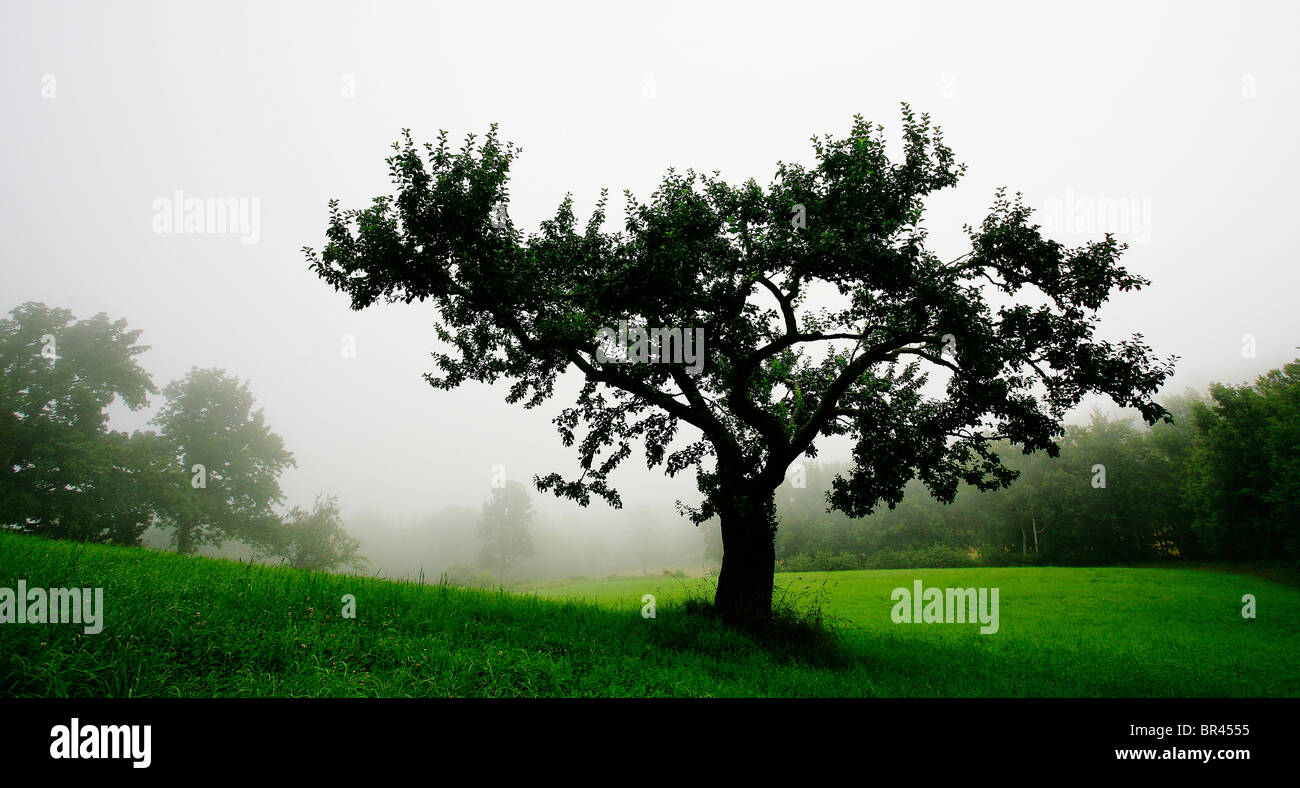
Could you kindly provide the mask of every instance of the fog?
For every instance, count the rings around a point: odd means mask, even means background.
[[[1153,284],[1139,293],[1119,294],[1102,310],[1099,337],[1118,340],[1140,331],[1157,355],[1181,357],[1166,392],[1246,380],[1295,358],[1299,344],[1294,183],[1299,172],[1300,71],[1295,40],[1300,11],[1293,3],[739,4],[313,3],[5,3],[1,9],[0,231],[4,234],[2,312],[28,300],[128,320],[151,348],[140,360],[160,387],[194,367],[220,367],[249,381],[261,409],[298,461],[281,479],[287,504],[307,505],[321,491],[337,495],[375,570],[439,572],[474,539],[464,528],[490,494],[493,474],[526,483],[536,474],[577,475],[576,452],[561,445],[551,421],[581,384],[571,375],[547,404],[531,411],[505,402],[506,384],[436,391],[423,380],[436,345],[431,305],[379,305],[359,313],[308,270],[301,248],[323,246],[329,199],[356,208],[391,190],[384,158],[404,127],[421,143],[446,128],[455,143],[498,122],[502,137],[524,147],[511,181],[511,220],[530,231],[571,191],[583,219],[604,187],[648,197],[668,167],[721,172],[728,180],[770,182],[777,161],[811,163],[811,135],[845,135],[856,113],[881,124],[897,145],[900,101],[931,114],[968,173],[958,185],[930,200],[930,247],[949,260],[965,252],[962,224],[982,221],[999,185],[1022,193],[1052,237],[1075,244],[1110,231],[1131,245],[1123,264]],[[614,477],[626,507],[616,513],[598,500],[588,509],[534,492],[538,554],[520,573],[556,577],[703,567],[704,538],[672,505],[698,499],[692,473],[668,480],[636,455]],[[202,199],[242,199],[255,208],[247,233],[160,233],[155,205],[179,193]],[[161,398],[145,411],[112,410],[114,429],[145,428]],[[845,447],[827,444],[822,459],[847,459]]]

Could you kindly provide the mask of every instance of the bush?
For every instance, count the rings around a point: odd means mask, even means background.
[[[935,544],[920,548],[908,549],[888,549],[878,551],[867,557],[867,568],[881,569],[926,568],[952,568],[973,566],[977,564],[964,549],[947,545]]]
[[[780,569],[784,571],[797,572],[820,571],[840,571],[866,568],[866,556],[844,551],[836,553],[826,550],[821,550],[810,554],[805,553],[797,554],[781,561]]]
[[[943,544],[932,544],[916,548],[887,548],[863,555],[846,551],[834,552],[827,550],[796,554],[778,562],[778,571],[792,572],[840,571],[862,569],[958,568],[978,566],[1032,566],[1044,563],[1041,555],[992,547],[981,551],[978,557],[973,557],[967,549]]]
[[[360,541],[348,533],[341,517],[336,496],[319,495],[311,512],[296,506],[276,525],[271,527],[267,546],[258,551],[270,557],[278,557],[291,566],[301,569],[328,571],[340,567],[363,568],[367,561],[359,553]]]
[[[1018,550],[1005,550],[993,548],[982,551],[978,562],[980,565],[997,567],[1002,566],[1033,566],[1046,563],[1040,553],[1025,553]]]

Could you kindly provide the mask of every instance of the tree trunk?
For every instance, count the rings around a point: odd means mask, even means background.
[[[176,527],[176,540],[177,552],[180,554],[189,554],[193,553],[195,549],[194,538],[194,528],[190,524],[184,523],[178,523]]]
[[[750,488],[735,491],[724,497],[719,506],[723,547],[723,555],[715,600],[715,609],[729,625],[747,628],[758,626],[770,619],[775,565],[775,528],[774,491]]]

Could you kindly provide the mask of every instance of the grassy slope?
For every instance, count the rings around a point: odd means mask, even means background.
[[[87,546],[0,533],[0,586],[13,588],[20,577],[33,587],[104,586],[107,612],[103,633],[86,636],[74,625],[0,625],[0,695],[76,696],[298,695],[614,695],[1065,695],[1069,696],[1300,695],[1300,591],[1267,580],[1219,572],[1172,569],[989,569],[873,571],[787,575],[780,579],[802,594],[826,587],[828,613],[840,619],[844,659],[832,665],[785,657],[683,610],[678,602],[702,581],[628,579],[549,588],[534,598],[264,567],[133,549]],[[974,626],[893,625],[888,592],[919,577],[928,585],[999,586],[1002,631],[982,637]],[[1242,593],[1257,595],[1260,618],[1248,622],[1239,615]],[[639,599],[646,591],[659,594],[658,618],[642,619]],[[341,597],[348,592],[357,596],[357,619],[340,619]]]

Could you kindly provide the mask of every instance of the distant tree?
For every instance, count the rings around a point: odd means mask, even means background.
[[[1208,551],[1228,560],[1289,557],[1300,558],[1300,359],[1259,377],[1254,384],[1235,386],[1215,384],[1210,387],[1211,401],[1193,404],[1194,417],[1201,439],[1195,450],[1187,486],[1187,500],[1195,515],[1194,525]]]
[[[527,490],[518,482],[508,481],[502,486],[493,488],[490,500],[483,505],[482,517],[477,527],[476,535],[483,544],[478,558],[480,566],[495,571],[498,580],[504,580],[509,567],[521,559],[533,556],[535,552],[528,529],[535,515],[535,511]]]
[[[173,543],[178,552],[190,553],[203,544],[220,545],[224,539],[235,539],[256,547],[270,546],[278,519],[272,507],[283,500],[278,476],[295,462],[280,436],[270,430],[261,410],[253,410],[254,399],[247,384],[219,369],[194,369],[163,389],[166,401],[153,423],[160,427],[159,437],[179,474],[175,477],[162,515],[173,532]]]
[[[867,519],[852,519],[840,510],[829,510],[825,491],[835,476],[851,472],[850,463],[807,463],[803,468],[805,487],[798,487],[788,484],[777,492],[777,510],[781,525],[777,538],[777,558],[789,567],[808,566],[807,559],[812,556],[837,556],[836,563],[843,563],[843,555],[852,554],[860,564],[870,555],[883,550],[912,551],[937,544],[968,550],[984,544],[985,536],[980,516],[981,510],[969,505],[973,492],[969,490],[959,491],[951,505],[941,503],[929,495],[921,482],[915,479],[908,483],[901,501],[894,507],[875,512]],[[1012,468],[1019,456],[1010,457]],[[825,562],[818,562],[818,568],[825,568]]]
[[[1155,361],[1139,335],[1118,344],[1095,339],[1096,313],[1115,291],[1138,290],[1148,282],[1117,264],[1124,247],[1111,237],[1072,249],[1042,236],[1027,206],[998,192],[989,217],[968,232],[972,250],[947,263],[925,248],[924,198],[955,184],[963,171],[936,127],[903,106],[903,160],[890,161],[882,129],[858,117],[844,139],[814,139],[815,167],[779,163],[771,186],[670,170],[647,205],[629,195],[621,230],[607,233],[605,193],[584,228],[579,226],[569,196],[537,233],[525,237],[508,217],[508,172],[519,150],[499,142],[495,125],[480,145],[472,136],[456,151],[442,132],[436,145],[417,146],[407,132],[388,161],[396,192],[361,209],[343,210],[332,200],[324,254],[305,249],[312,269],[361,309],[380,301],[435,301],[439,311],[438,337],[452,349],[435,356],[443,374],[426,376],[436,388],[510,380],[508,401],[534,407],[553,395],[559,374],[573,367],[586,378],[575,404],[555,420],[564,445],[578,445],[582,476],[568,481],[555,473],[535,480],[538,488],[587,504],[593,494],[621,507],[609,476],[641,441],[648,466],[664,466],[669,476],[694,467],[702,505],[681,508],[698,524],[718,515],[725,549],[714,604],[725,620],[747,627],[770,619],[775,565],[775,492],[799,457],[816,457],[819,439],[846,436],[853,440],[853,469],[830,483],[829,504],[856,518],[900,501],[908,480],[919,477],[940,500],[951,501],[961,482],[992,490],[1013,480],[990,447],[1000,437],[1025,449],[1056,452],[1063,416],[1090,393],[1104,394],[1153,422],[1166,414],[1152,398],[1173,365]],[[945,396],[931,396],[925,382],[931,370],[945,377]]]
[[[1008,551],[1022,555],[1041,552],[1047,545],[1048,530],[1055,538],[1057,527],[1061,527],[1062,496],[1070,487],[1070,480],[1061,478],[1064,470],[1058,458],[1051,458],[1043,452],[1036,452],[1026,455],[1016,451],[1014,446],[1004,443],[998,447],[1003,463],[1017,474],[1016,483],[1008,489],[979,494],[980,503],[994,518],[997,543]],[[1068,430],[1062,450],[1064,456],[1069,434]]]
[[[148,395],[158,390],[135,358],[149,347],[137,344],[141,331],[127,329],[125,320],[111,321],[104,313],[79,321],[68,310],[30,301],[12,310],[10,319],[0,320],[0,526],[58,538],[136,545],[155,516],[156,475],[163,459],[150,435],[108,431],[107,406],[117,397],[134,411],[148,404]]]
[[[1058,466],[1052,481],[1056,486],[1055,496],[1047,491],[1057,509],[1055,525],[1043,549],[1052,560],[1071,563],[1106,563],[1122,561],[1144,561],[1163,558],[1159,502],[1152,495],[1161,466],[1154,461],[1146,432],[1138,430],[1129,419],[1109,417],[1095,410],[1088,426],[1068,428],[1059,460],[1043,463]]]
[[[1152,427],[1146,439],[1149,449],[1146,456],[1153,465],[1148,499],[1157,510],[1153,513],[1163,553],[1185,559],[1202,559],[1210,556],[1195,529],[1195,514],[1187,499],[1187,484],[1195,472],[1194,463],[1201,437],[1194,415],[1197,404],[1207,402],[1204,394],[1188,389],[1184,394],[1165,397],[1162,402],[1172,416],[1172,422],[1159,422]]]
[[[362,568],[367,562],[359,553],[360,541],[348,534],[340,513],[336,496],[318,496],[311,512],[295,505],[275,528],[264,553],[280,558],[294,568],[314,570],[329,570],[343,567]]]

